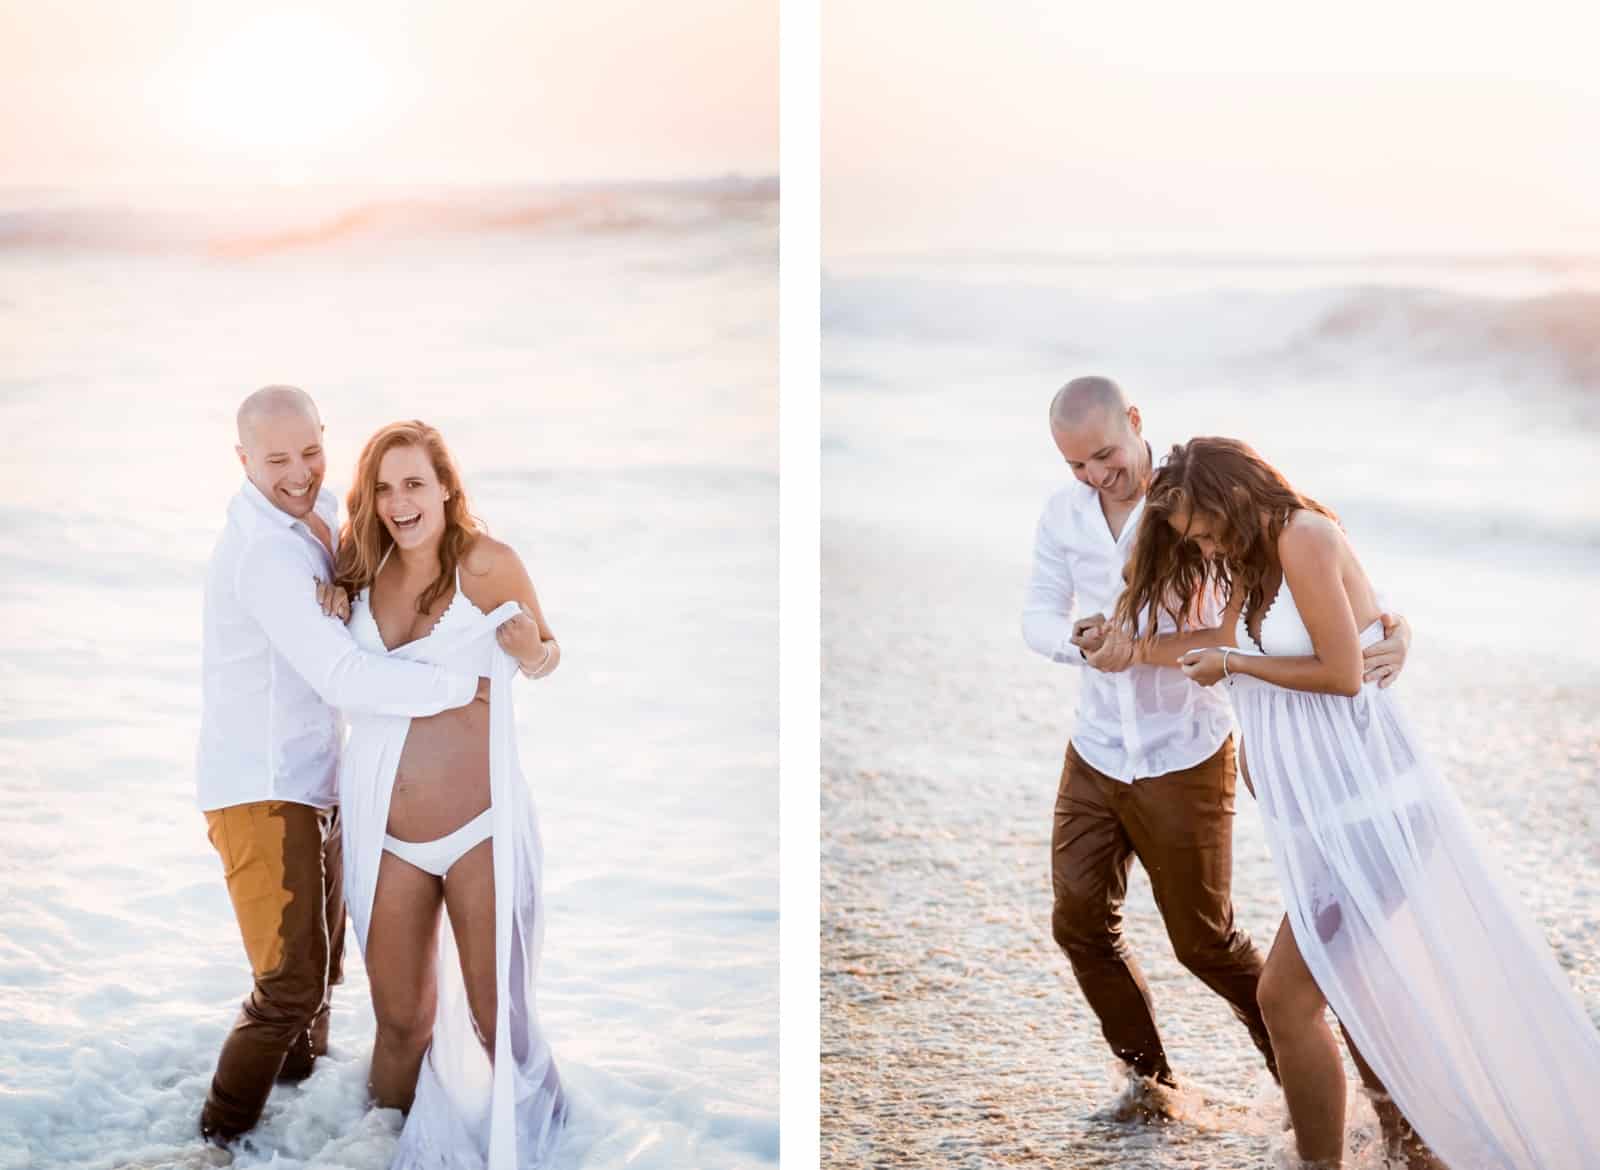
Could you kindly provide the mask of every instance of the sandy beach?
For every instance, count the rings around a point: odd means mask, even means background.
[[[823,1149],[827,1165],[1145,1167],[1261,1167],[1287,1150],[1280,1097],[1227,1006],[1177,964],[1137,865],[1127,908],[1127,939],[1144,967],[1169,1053],[1189,1089],[1183,1120],[1152,1128],[1096,1120],[1091,1115],[1115,1096],[1114,1064],[1050,931],[1048,852],[1051,808],[1076,691],[1075,673],[1031,659],[1005,624],[963,625],[958,615],[1017,592],[1016,567],[949,565],[938,546],[917,546],[882,530],[840,524],[825,539],[823,855]],[[1600,847],[1595,846],[1600,778],[1600,681],[1551,684],[1531,669],[1488,683],[1462,684],[1477,668],[1477,656],[1421,647],[1402,684],[1406,705],[1454,780],[1593,1016],[1600,1021]],[[1235,902],[1241,921],[1262,948],[1270,942],[1283,909],[1253,803],[1240,788],[1235,837]],[[1353,1167],[1381,1164],[1360,1154],[1373,1135],[1370,1108],[1352,1092]],[[909,569],[923,588],[895,583]]]
[[[1418,456],[1387,509],[1362,404],[1394,391],[1385,426],[1435,452],[1451,444],[1419,422],[1445,406],[1400,392],[1440,381],[1430,360],[1393,361],[1390,378],[1335,368],[1317,382],[1282,362],[1249,378],[1194,357],[1181,375],[1122,340],[1085,337],[1081,295],[1060,296],[1059,350],[1046,346],[1045,315],[961,312],[978,295],[941,271],[899,297],[892,282],[835,281],[835,332],[825,335],[823,555],[822,1002],[823,1152],[827,1166],[982,1167],[1009,1165],[1241,1170],[1293,1164],[1280,1095],[1227,1006],[1176,963],[1138,865],[1131,881],[1125,934],[1149,981],[1166,1046],[1185,1088],[1179,1121],[1136,1126],[1095,1117],[1119,1091],[1113,1060],[1050,932],[1049,822],[1080,675],[1029,653],[1017,627],[1039,505],[1065,474],[1042,426],[1053,387],[1075,373],[1129,370],[1124,383],[1163,438],[1231,432],[1288,455],[1291,472],[1343,515],[1369,572],[1416,624],[1416,644],[1398,694],[1598,1024],[1600,1011],[1600,683],[1594,618],[1575,604],[1600,584],[1595,526],[1568,492],[1547,510],[1488,484],[1457,507],[1428,483],[1437,463]],[[1234,833],[1236,912],[1259,946],[1269,946],[1283,910],[1256,809],[1241,785]],[[1517,424],[1492,406],[1504,389],[1486,375],[1457,395],[1458,439],[1479,460],[1461,473],[1493,475],[1493,446]],[[1347,1167],[1379,1168],[1370,1106],[1352,1090]],[[1171,326],[1219,299],[1164,304]],[[1162,317],[1160,297],[1126,312]],[[920,334],[904,324],[914,312],[927,318]],[[1050,290],[1033,287],[1025,296],[1045,305]],[[1595,441],[1578,423],[1572,441]]]

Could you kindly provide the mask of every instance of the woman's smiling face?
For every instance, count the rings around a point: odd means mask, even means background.
[[[397,545],[403,550],[423,547],[441,538],[445,527],[445,502],[447,494],[425,450],[419,446],[399,445],[389,449],[380,460],[374,494],[377,513]]]

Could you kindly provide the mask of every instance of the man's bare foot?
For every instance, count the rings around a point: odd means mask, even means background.
[[[1383,1138],[1385,1154],[1391,1163],[1407,1170],[1448,1170],[1444,1163],[1437,1158],[1405,1118],[1390,1096],[1367,1089],[1366,1093],[1374,1109]]]
[[[1175,1083],[1144,1077],[1130,1072],[1123,1088],[1113,1100],[1092,1115],[1097,1119],[1128,1123],[1152,1123],[1178,1119],[1180,1115],[1180,1095]]]

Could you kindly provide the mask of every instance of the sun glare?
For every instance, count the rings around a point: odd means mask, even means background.
[[[215,148],[290,174],[322,151],[370,126],[384,103],[388,87],[383,72],[358,38],[311,13],[270,13],[242,26],[196,61],[185,99],[189,123]]]

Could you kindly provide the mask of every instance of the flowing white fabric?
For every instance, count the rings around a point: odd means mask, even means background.
[[[525,1170],[548,1158],[567,1111],[552,1054],[537,1024],[535,983],[543,940],[542,849],[536,813],[518,760],[512,699],[516,665],[493,638],[497,626],[521,610],[511,601],[484,615],[457,588],[456,596],[429,635],[386,652],[362,595],[352,602],[351,633],[362,643],[393,656],[436,663],[452,671],[490,677],[490,781],[493,821],[497,994],[495,1061],[491,1064],[474,1030],[452,930],[444,925],[437,934],[438,1003],[432,1043],[424,1059],[413,1105],[404,1126],[392,1166],[397,1170]],[[346,898],[360,944],[365,953],[394,777],[410,724],[406,717],[353,715],[338,777],[343,820]]]
[[[1591,1170],[1600,1165],[1600,1038],[1531,918],[1497,876],[1497,868],[1400,709],[1395,693],[1368,683],[1355,698],[1295,691],[1237,675],[1230,688],[1243,740],[1247,772],[1254,786],[1295,940],[1320,989],[1410,1123],[1452,1170]],[[1310,655],[1312,643],[1285,584],[1263,620],[1260,647],[1267,655]],[[1362,632],[1363,647],[1382,637],[1380,624]]]

